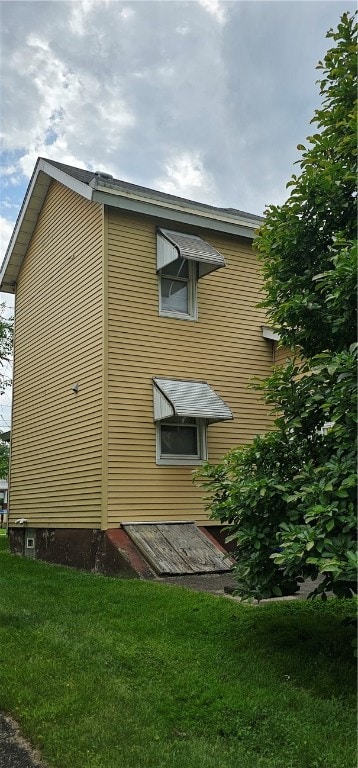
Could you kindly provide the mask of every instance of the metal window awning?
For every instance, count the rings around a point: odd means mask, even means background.
[[[174,416],[206,419],[207,423],[211,423],[233,419],[233,415],[230,409],[208,383],[200,381],[186,381],[173,379],[153,378],[154,421],[160,421]]]
[[[279,341],[280,337],[279,333],[270,327],[265,326],[261,326],[262,328],[262,334],[264,338],[274,341]]]
[[[158,229],[157,240],[157,270],[161,269],[180,257],[193,261],[198,262],[198,276],[199,278],[215,270],[225,266],[225,261],[223,256],[212,246],[204,240],[197,236],[172,231],[165,229]]]

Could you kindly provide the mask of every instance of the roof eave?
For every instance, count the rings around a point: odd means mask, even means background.
[[[51,181],[55,180],[90,201],[136,213],[153,216],[164,220],[186,224],[205,229],[209,229],[253,240],[262,220],[248,216],[238,216],[227,211],[192,205],[190,201],[173,202],[169,199],[150,197],[108,186],[103,186],[96,178],[89,184],[82,182],[43,159],[39,157],[33,173],[0,270],[0,290],[9,293],[14,293],[19,272],[33,233]]]
[[[137,213],[158,217],[165,220],[194,225],[201,228],[214,230],[247,238],[253,241],[256,232],[262,220],[255,220],[248,217],[238,217],[227,213],[211,210],[190,205],[190,201],[181,203],[172,203],[168,200],[142,197],[138,195],[113,188],[103,187],[96,185],[93,190],[92,200],[99,203]]]
[[[51,181],[56,180],[88,199],[92,199],[92,189],[86,184],[75,179],[39,157],[28,186],[25,197],[0,269],[0,290],[9,293],[14,293],[17,279],[22,263],[32,236]]]

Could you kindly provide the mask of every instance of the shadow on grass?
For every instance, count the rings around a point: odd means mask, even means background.
[[[346,619],[356,615],[356,601],[331,599],[325,603],[317,600],[310,600],[274,603],[254,608],[250,620],[251,630],[248,634],[250,638],[250,647],[256,652],[257,657],[270,659],[270,666],[275,668],[278,674],[293,682],[297,678],[300,687],[314,692],[322,698],[341,697],[343,687],[347,694],[355,695],[356,690],[355,661],[352,642],[356,635],[355,625],[345,623]],[[234,615],[232,620],[233,626],[238,621]],[[326,669],[326,674],[322,676],[322,668]]]

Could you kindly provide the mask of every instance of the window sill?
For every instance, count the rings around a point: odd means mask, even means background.
[[[176,458],[172,458],[168,457],[169,458],[160,458],[156,460],[157,466],[198,466],[203,464],[205,460],[200,458],[179,458],[181,457]]]
[[[198,319],[197,315],[192,315],[181,313],[177,313],[174,311],[170,311],[160,310],[159,312],[159,316],[174,319],[186,320],[193,321],[197,321]]]

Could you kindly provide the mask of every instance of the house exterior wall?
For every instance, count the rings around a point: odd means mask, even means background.
[[[186,227],[184,231],[201,236],[224,255],[227,266],[198,280],[198,321],[161,317],[158,313],[158,281],[156,271],[156,226],[180,231],[179,225],[110,209],[106,212],[108,263],[108,341],[108,443],[106,451],[108,528],[131,521],[195,520],[201,524],[208,522],[203,501],[203,491],[192,484],[192,466],[156,466],[156,439],[153,418],[152,379],[155,375],[170,378],[198,379],[207,381],[233,410],[234,421],[215,424],[208,427],[208,446],[209,460],[216,463],[229,448],[247,443],[255,434],[265,432],[270,425],[267,409],[257,393],[248,387],[254,377],[268,375],[272,367],[272,345],[262,338],[262,326],[265,322],[265,313],[256,306],[262,297],[258,266],[250,242],[221,234]]]
[[[275,365],[284,365],[288,358],[292,357],[292,352],[285,346],[275,343],[275,347],[274,360]]]
[[[103,212],[101,206],[86,201],[62,185],[52,181],[19,276],[16,293],[15,332],[15,357],[10,486],[10,527],[17,518],[25,517],[31,526],[49,528],[96,528],[101,526],[102,448],[102,415],[103,397],[102,374],[103,336],[102,274],[103,252]],[[78,395],[71,391],[74,383],[79,385]]]

